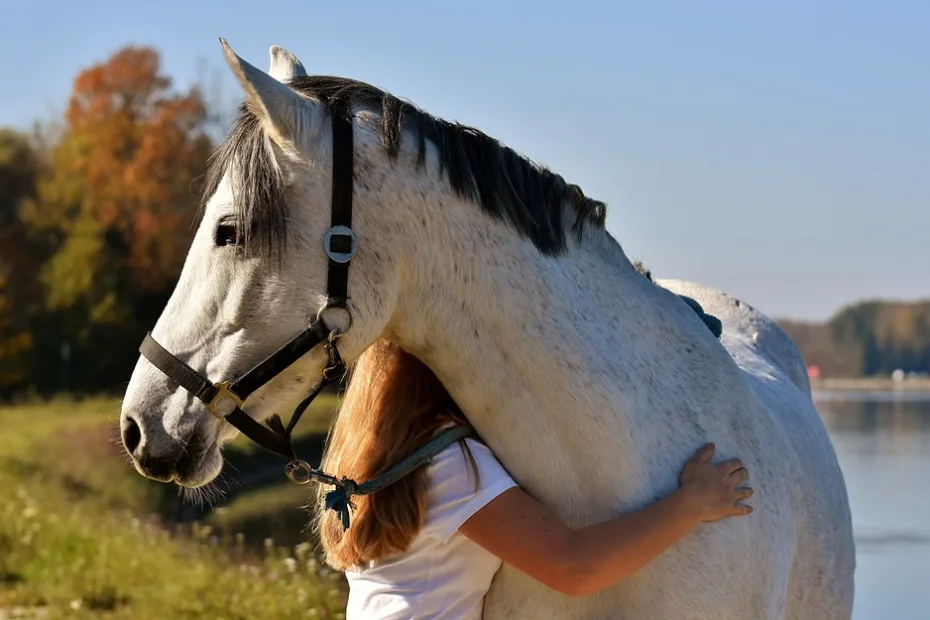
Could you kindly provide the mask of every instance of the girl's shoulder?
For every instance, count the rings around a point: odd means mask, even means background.
[[[461,441],[457,441],[447,446],[433,457],[429,463],[432,466],[438,463],[453,462],[457,465],[464,466],[467,461],[467,456],[469,452],[476,460],[480,458],[484,461],[489,461],[498,462],[492,451],[480,440],[469,437]],[[463,443],[467,451],[463,447]]]
[[[509,476],[505,469],[488,446],[478,439],[467,438],[463,441],[457,441],[440,451],[426,466],[433,485],[441,484],[448,479],[454,479],[464,486],[470,486],[474,492],[476,486],[484,486],[486,482]]]
[[[461,442],[455,442],[437,454],[427,466],[429,488],[426,519],[423,532],[446,542],[468,518],[501,493],[517,484],[486,445],[479,441],[469,438],[464,441],[464,449]]]

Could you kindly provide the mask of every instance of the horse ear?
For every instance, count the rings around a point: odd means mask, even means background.
[[[269,50],[270,58],[270,65],[269,74],[280,82],[284,83],[296,77],[306,76],[307,72],[298,58],[284,47],[276,45],[272,45]]]
[[[225,58],[246,93],[246,104],[250,111],[258,117],[271,138],[280,143],[287,143],[297,146],[305,143],[311,136],[306,135],[307,131],[313,131],[320,126],[322,111],[315,103],[268,74],[255,67],[238,56],[227,43],[225,39],[221,38]]]

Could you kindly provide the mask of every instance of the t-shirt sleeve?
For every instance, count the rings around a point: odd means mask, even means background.
[[[427,467],[430,483],[427,511],[423,533],[446,543],[463,523],[484,506],[503,492],[517,485],[485,445],[477,441],[466,439],[466,443],[472,454],[477,467],[478,477],[476,482],[475,472],[458,441],[436,455]]]

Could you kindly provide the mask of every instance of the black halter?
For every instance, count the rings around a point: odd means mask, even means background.
[[[336,345],[343,332],[337,329],[329,330],[321,319],[325,309],[336,308],[344,310],[349,316],[348,330],[351,326],[351,314],[347,307],[348,294],[347,290],[349,263],[357,249],[357,240],[351,228],[353,184],[353,161],[354,151],[351,115],[343,101],[333,101],[330,109],[333,138],[333,169],[331,229],[325,234],[324,247],[329,258],[327,290],[328,299],[308,328],[235,381],[211,382],[168,351],[147,334],[139,350],[152,364],[204,403],[211,413],[230,424],[259,445],[288,459],[287,475],[296,482],[306,482],[308,478],[299,478],[301,468],[307,477],[317,474],[295,456],[291,435],[300,417],[324,386],[339,380],[345,373],[345,365]],[[307,353],[322,343],[329,357],[319,386],[298,405],[286,428],[278,415],[273,416],[263,425],[247,415],[242,409],[248,397]],[[216,408],[222,400],[230,400],[236,407],[224,416]]]

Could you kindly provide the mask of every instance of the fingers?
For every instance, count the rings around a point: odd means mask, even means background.
[[[699,448],[693,458],[697,461],[704,462],[709,462],[715,453],[715,445],[712,443],[708,443],[703,446]]]
[[[736,516],[745,515],[750,515],[753,511],[753,507],[748,505],[737,503],[731,505],[731,514]],[[754,490],[749,487],[745,487],[733,490],[737,501],[748,499],[754,495]]]
[[[744,468],[740,468],[730,473],[728,477],[728,481],[732,484],[736,485],[743,482],[748,479],[749,475],[748,471]]]
[[[742,500],[750,498],[754,495],[754,489],[748,487],[741,488],[735,489],[735,493],[737,500]]]
[[[731,474],[744,467],[740,459],[735,458],[724,461],[717,465],[717,468],[721,471],[726,474]]]

